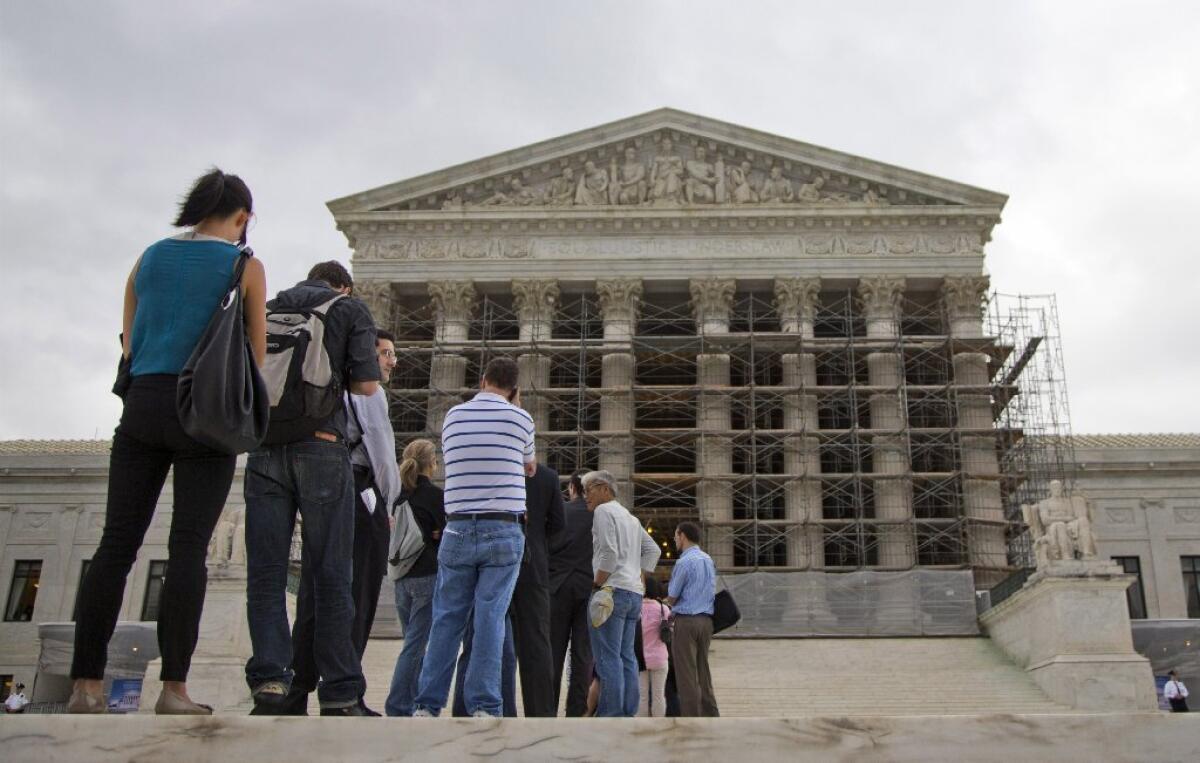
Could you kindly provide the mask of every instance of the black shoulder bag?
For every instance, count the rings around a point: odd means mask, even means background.
[[[726,587],[715,593],[713,606],[714,610],[712,618],[713,626],[713,635],[736,625],[741,619],[740,611],[730,591]]]
[[[257,447],[265,436],[269,420],[269,400],[246,334],[241,283],[245,267],[253,253],[248,247],[243,249],[235,266],[230,287],[216,308],[205,330],[179,376],[176,399],[178,414],[184,430],[193,438],[217,450],[230,454],[247,452]]]

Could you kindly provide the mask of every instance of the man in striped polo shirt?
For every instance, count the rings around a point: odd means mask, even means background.
[[[511,358],[501,357],[488,362],[477,395],[470,401],[453,407],[445,417],[441,436],[446,476],[444,499],[447,521],[438,552],[438,572],[432,605],[432,624],[414,705],[414,717],[437,716],[447,703],[450,685],[468,616],[473,618],[472,656],[464,679],[466,712],[476,717],[499,717],[503,714],[500,686],[505,620],[524,551],[523,519],[526,507],[525,478],[536,470],[533,419],[517,405],[517,365]]]

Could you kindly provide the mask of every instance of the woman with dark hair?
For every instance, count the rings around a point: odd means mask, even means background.
[[[210,714],[211,708],[191,701],[185,683],[197,639],[205,592],[207,547],[231,487],[236,458],[203,445],[184,432],[176,408],[176,387],[180,373],[230,285],[253,212],[252,194],[241,179],[215,168],[197,180],[182,203],[174,225],[191,229],[149,246],[134,266],[125,285],[122,343],[132,379],[123,395],[124,407],[111,447],[105,527],[99,546],[81,584],[71,677],[74,681],[68,713],[105,713],[103,686],[108,644],[115,628],[128,575],[149,526],[169,469],[174,468],[174,506],[168,542],[169,555],[158,620],[162,691],[155,709],[158,714]],[[249,258],[242,279],[246,332],[259,365],[266,355],[265,310],[265,272],[259,260]]]
[[[661,600],[665,594],[659,581],[651,575],[646,577],[640,625],[642,638],[642,653],[645,666],[639,673],[639,707],[637,715],[643,717],[649,716],[662,717],[666,716],[665,690],[669,659],[669,647],[662,639],[662,626],[669,621],[671,610]]]

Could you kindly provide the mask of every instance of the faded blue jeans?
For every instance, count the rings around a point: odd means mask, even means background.
[[[354,483],[346,445],[315,439],[261,448],[248,456],[244,479],[247,568],[247,611],[253,654],[246,666],[247,682],[252,692],[271,680],[291,686],[293,650],[286,609],[288,561],[297,511],[301,517],[304,571],[312,577],[316,620],[313,651],[321,681],[317,692],[322,707],[334,708],[356,704],[366,688],[359,659],[350,635],[354,609],[351,591],[354,526]]]
[[[635,639],[640,623],[643,595],[622,589],[613,588],[613,614],[598,628],[590,628],[591,644],[596,674],[600,682],[600,693],[596,716],[601,717],[635,717],[639,703],[638,665],[635,653]]]
[[[448,522],[439,545],[438,558],[439,565],[433,600],[433,620],[427,652],[422,667],[414,709],[426,709],[436,716],[446,706],[451,682],[468,617],[473,617],[474,633],[471,658],[465,678],[464,695],[467,713],[482,711],[497,717],[502,716],[501,666],[506,616],[516,581],[525,541],[521,526],[514,522],[472,518]]]
[[[417,577],[405,577],[395,581],[395,602],[399,619],[403,629],[404,644],[396,662],[389,692],[385,705],[385,713],[389,716],[411,716],[413,711],[413,700],[417,690],[417,681],[421,671],[432,622],[432,600],[437,575],[424,575]]]

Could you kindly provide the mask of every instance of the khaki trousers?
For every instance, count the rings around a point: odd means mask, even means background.
[[[672,652],[681,717],[718,717],[719,713],[713,689],[708,660],[709,647],[712,636],[712,618],[706,615],[675,615],[672,642]]]

